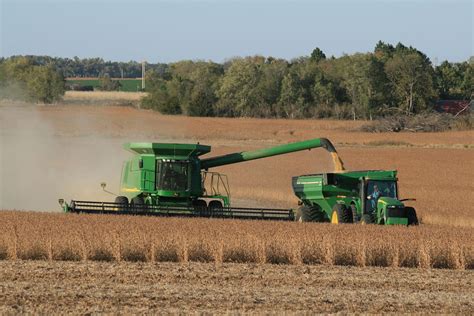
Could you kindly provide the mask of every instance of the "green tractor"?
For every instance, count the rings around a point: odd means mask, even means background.
[[[367,170],[369,171],[359,171],[317,174],[293,177],[292,182],[294,193],[300,199],[299,206],[294,217],[298,221],[330,222],[334,224],[345,223],[354,223],[390,225],[418,225],[418,220],[414,207],[405,206],[403,202],[411,199],[400,200],[398,194],[397,171]]]
[[[387,203],[379,218],[372,210],[364,209],[369,204],[362,195],[370,190],[368,179],[378,176],[379,181],[389,182],[396,186],[395,172],[389,171],[355,172],[345,172],[342,164],[332,143],[325,137],[257,150],[233,153],[221,156],[206,158],[200,157],[211,152],[211,146],[198,144],[152,143],[126,143],[123,148],[133,153],[132,157],[123,164],[120,191],[113,202],[84,201],[72,200],[69,204],[62,199],[58,200],[65,212],[86,213],[152,215],[167,216],[190,216],[257,219],[313,221],[331,221],[335,223],[348,222],[375,222],[381,224],[406,224],[410,222],[406,214],[407,210],[397,198],[396,188],[391,196],[375,197],[377,204]],[[230,187],[226,175],[208,170],[211,168],[321,147],[325,148],[332,155],[336,172],[331,174],[304,176],[293,178],[293,187],[302,205],[296,212],[291,209],[245,208],[231,205]],[[106,191],[104,182],[101,187]]]

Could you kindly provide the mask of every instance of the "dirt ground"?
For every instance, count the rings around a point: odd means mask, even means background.
[[[196,263],[181,265],[173,263],[146,264],[130,263],[102,263],[82,262],[78,263],[33,261],[0,262],[0,313],[33,313],[48,314],[52,312],[57,314],[70,313],[86,314],[91,313],[170,313],[209,312],[213,313],[244,312],[271,313],[294,312],[328,313],[347,312],[367,312],[371,313],[392,312],[470,314],[474,311],[473,271],[398,269],[309,266],[294,266],[227,264],[219,266]]]

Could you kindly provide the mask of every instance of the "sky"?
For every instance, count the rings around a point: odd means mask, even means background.
[[[319,47],[328,56],[372,51],[379,40],[394,44],[399,42],[413,46],[427,54],[436,65],[447,59],[452,62],[466,61],[473,54],[473,0],[414,0],[410,1],[366,0],[353,1],[345,0],[320,1],[244,0],[147,1],[77,0],[0,0],[0,54],[4,57],[15,55],[47,55],[59,57],[98,57],[114,61],[145,60],[149,62],[170,62],[188,59],[221,62],[236,56],[261,55],[289,59],[310,55],[314,47]]]

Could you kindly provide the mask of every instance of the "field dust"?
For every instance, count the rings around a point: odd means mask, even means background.
[[[438,133],[364,133],[356,130],[365,122],[324,120],[293,120],[206,118],[161,115],[155,112],[120,106],[101,106],[100,97],[92,106],[88,102],[83,105],[29,106],[16,103],[0,105],[1,164],[0,171],[0,209],[59,210],[57,199],[113,200],[113,196],[101,192],[99,182],[106,181],[110,190],[118,192],[122,161],[131,155],[121,148],[123,143],[130,141],[148,141],[199,142],[214,146],[210,156],[268,147],[284,143],[326,136],[334,143],[347,170],[368,169],[397,169],[399,173],[399,186],[401,198],[415,198],[411,205],[416,207],[424,223],[443,224],[474,227],[473,207],[474,193],[474,131],[458,131]],[[296,207],[297,200],[292,191],[291,176],[334,170],[334,165],[330,155],[323,148],[222,167],[214,169],[228,175],[234,204],[242,203],[273,207]]]
[[[472,314],[474,307],[471,271],[442,270],[427,270],[314,266],[259,265],[247,264],[225,264],[218,266],[211,263],[194,263],[190,264],[160,263],[56,262],[34,261],[0,262],[0,314],[91,314],[104,313],[109,314],[218,313],[248,313],[269,314],[279,313],[401,313]]]

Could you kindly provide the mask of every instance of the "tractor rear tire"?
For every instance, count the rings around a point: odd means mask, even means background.
[[[209,217],[209,212],[206,201],[198,199],[199,200],[195,200],[193,204],[195,213],[200,216],[207,217]]]
[[[219,201],[215,200],[211,200],[213,201],[210,201],[208,206],[210,215],[211,217],[215,216],[216,217],[222,217],[223,215],[223,204]]]
[[[320,213],[321,213],[317,207],[312,207],[304,205],[299,207],[298,208],[295,213],[295,221],[300,222],[319,222],[323,221]]]
[[[408,221],[408,225],[419,225],[419,223],[415,209],[412,207],[405,207],[407,217]]]
[[[333,211],[331,217],[331,224],[348,223],[352,223],[353,221],[352,211],[350,208],[343,204],[337,204],[333,207]]]
[[[117,211],[127,211],[129,203],[128,198],[124,196],[117,196],[114,202],[121,205],[118,208],[117,206]]]
[[[131,210],[136,212],[140,212],[144,211],[145,202],[143,198],[144,197],[138,196],[133,198],[132,199],[130,203],[131,209]]]
[[[365,224],[373,224],[374,222],[373,217],[369,214],[363,214],[361,218],[360,223],[364,225]]]

